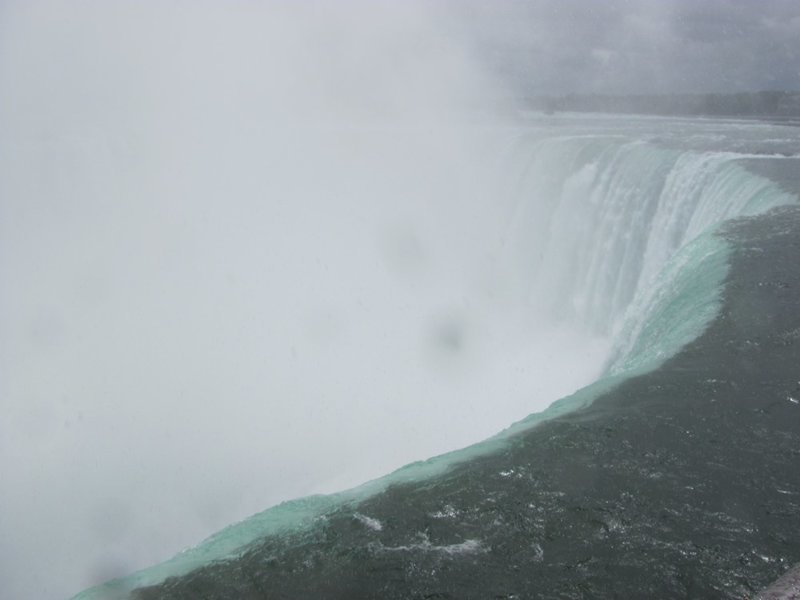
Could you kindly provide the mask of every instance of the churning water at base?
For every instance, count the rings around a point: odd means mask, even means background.
[[[666,119],[575,118],[554,120],[534,118],[511,131],[512,142],[497,143],[496,178],[491,189],[500,225],[497,243],[491,244],[476,297],[460,311],[449,311],[431,327],[433,360],[446,370],[454,354],[461,354],[469,337],[482,340],[475,364],[481,364],[480,374],[466,377],[473,401],[492,403],[497,396],[517,389],[522,397],[533,396],[538,372],[551,354],[561,357],[547,366],[568,364],[582,348],[592,359],[579,361],[596,369],[603,363],[605,375],[591,385],[516,424],[495,437],[465,449],[405,467],[384,478],[346,492],[285,503],[228,528],[168,562],[124,580],[78,596],[85,599],[156,582],[221,557],[232,555],[261,536],[312,526],[321,514],[340,503],[357,501],[394,483],[434,476],[452,465],[501,447],[510,436],[549,417],[581,407],[629,375],[655,368],[700,334],[718,310],[719,296],[727,271],[728,247],[714,232],[725,219],[756,214],[797,199],[777,184],[744,168],[746,161],[797,161],[797,154],[786,156],[785,147],[793,132],[780,127],[754,123],[695,122]],[[402,235],[393,242],[401,265],[416,254],[413,236]],[[509,137],[508,129],[492,133],[493,139]],[[440,392],[432,381],[431,398]]]

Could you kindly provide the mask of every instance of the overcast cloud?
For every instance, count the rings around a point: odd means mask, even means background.
[[[777,89],[800,90],[800,4],[794,0],[602,0],[529,0],[522,1],[453,3],[460,7],[461,23],[475,39],[481,40],[481,57],[523,93],[546,94],[586,93],[696,93],[753,91]]]

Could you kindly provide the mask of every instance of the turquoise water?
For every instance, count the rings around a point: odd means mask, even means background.
[[[187,572],[208,562],[234,556],[260,537],[314,527],[327,512],[345,503],[355,503],[396,483],[435,477],[454,465],[502,447],[517,433],[553,417],[584,407],[626,378],[654,369],[699,335],[718,312],[731,249],[717,231],[727,219],[756,214],[796,199],[777,185],[741,166],[755,155],[735,151],[740,124],[671,124],[681,135],[662,130],[671,122],[661,119],[637,123],[581,119],[574,123],[552,125],[543,120],[525,124],[512,136],[498,168],[504,193],[514,207],[503,251],[524,266],[518,271],[533,305],[556,321],[579,323],[588,330],[613,336],[614,344],[604,376],[583,389],[518,422],[486,441],[401,468],[389,475],[344,492],[286,502],[229,527],[165,563],[77,595],[80,600],[124,596],[129,590]]]

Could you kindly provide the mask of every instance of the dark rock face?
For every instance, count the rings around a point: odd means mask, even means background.
[[[753,596],[800,559],[800,208],[790,207],[728,225],[726,233],[735,249],[721,314],[700,338],[656,371],[627,381],[588,408],[553,420],[517,436],[505,450],[460,465],[429,481],[394,486],[358,505],[337,509],[305,533],[262,540],[236,559],[216,563],[132,594],[139,600],[155,599],[560,598],[738,598]]]

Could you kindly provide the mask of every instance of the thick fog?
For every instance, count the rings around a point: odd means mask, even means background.
[[[550,330],[535,321],[502,248],[513,207],[503,201],[497,165],[506,136],[486,113],[503,95],[447,13],[414,3],[97,2],[7,2],[2,4],[0,41],[1,355],[3,416],[0,422],[0,596],[12,598],[62,598],[82,588],[160,561],[228,524],[289,498],[350,487],[396,468],[485,438],[588,381],[598,371],[603,347],[567,329]]]

